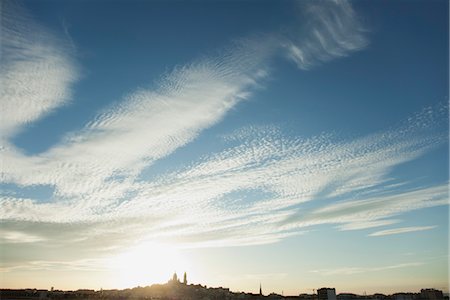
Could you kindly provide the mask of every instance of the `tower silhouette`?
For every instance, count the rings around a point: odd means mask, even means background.
[[[262,295],[262,287],[260,282],[259,295],[263,296]]]
[[[188,273],[184,272],[183,284],[187,285],[187,274]]]

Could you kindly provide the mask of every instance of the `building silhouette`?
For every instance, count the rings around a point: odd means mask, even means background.
[[[336,296],[336,292],[335,288],[321,288],[317,290],[317,292],[318,300],[337,300]]]
[[[356,300],[449,300],[449,297],[440,290],[432,289],[423,289],[418,293],[395,293],[391,295],[376,294],[372,295],[360,295],[348,293],[342,293],[336,296],[335,289],[329,288],[324,288],[317,290],[317,294],[301,294],[297,296],[285,296],[274,293],[264,296],[262,293],[262,285],[260,282],[259,293],[232,292],[228,288],[218,287],[209,287],[198,284],[185,285],[183,281],[187,281],[187,273],[183,279],[182,283],[175,272],[167,284],[154,284],[150,286],[119,290],[115,289],[109,290],[100,289],[99,291],[84,289],[72,291],[29,289],[6,289],[0,288],[0,299],[5,300],[78,300],[82,299],[99,300],[140,299],[177,300],[260,300],[264,299],[271,300],[318,300],[317,295],[319,299]]]
[[[176,272],[175,271],[172,277],[168,282],[170,284],[179,284],[180,282],[179,280]]]
[[[427,289],[421,289],[421,290],[420,294],[422,299],[427,300],[439,300],[443,299],[443,292],[440,290],[438,290],[429,288]]]
[[[176,272],[175,271],[172,277],[168,282],[170,284],[182,284],[187,285],[187,273],[185,272],[184,271],[183,282],[180,281],[180,277],[179,279],[178,276]]]

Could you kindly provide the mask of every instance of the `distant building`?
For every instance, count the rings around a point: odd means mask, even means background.
[[[303,294],[299,294],[299,296],[294,298],[300,300],[316,300],[316,298],[314,294],[310,294],[302,293]],[[285,298],[289,299],[290,296],[286,296]]]
[[[317,290],[318,300],[337,300],[336,296],[336,292],[335,288],[321,288]]]
[[[420,295],[422,299],[427,300],[440,300],[444,298],[443,296],[443,292],[442,291],[430,288],[428,289],[421,289]]]
[[[282,295],[274,293],[272,293],[267,296],[269,299],[276,299],[274,300],[279,299],[284,299],[286,298]]]
[[[187,273],[186,272],[184,273],[183,284],[187,285]]]
[[[177,272],[175,272],[172,277],[173,278],[169,280],[168,283],[171,284],[175,284],[180,283],[180,282],[176,273]]]
[[[355,294],[351,293],[339,293],[341,294],[337,295],[337,300],[355,300],[359,297]]]
[[[414,294],[410,293],[394,293],[396,294],[392,294],[392,298],[395,300],[414,300]]]
[[[262,295],[262,286],[260,282],[259,295],[263,296]]]
[[[378,300],[384,300],[388,297],[384,294],[378,293],[376,293],[372,295],[372,298]]]

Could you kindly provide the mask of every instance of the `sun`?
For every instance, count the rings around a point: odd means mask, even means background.
[[[155,283],[163,283],[167,282],[174,272],[178,271],[180,273],[190,270],[187,259],[182,255],[178,249],[171,245],[158,243],[143,243],[129,249],[125,252],[111,258],[109,265],[111,270],[115,272],[114,285],[120,288],[127,288],[139,286],[146,286]]]

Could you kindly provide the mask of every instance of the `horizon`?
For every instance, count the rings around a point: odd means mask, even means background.
[[[123,288],[163,282],[177,270],[184,270],[193,282],[257,293],[260,281],[267,290],[299,295],[326,285],[358,294],[434,288],[449,293],[449,1],[244,1],[25,1],[1,1],[1,44],[0,201],[0,285],[6,289],[28,285],[43,288]]]
[[[281,293],[277,293],[273,291],[268,291],[264,292],[263,286],[260,282],[259,286],[259,290],[261,293],[240,290],[236,291],[231,290],[224,286],[211,286],[203,285],[200,283],[193,283],[188,281],[184,282],[178,277],[178,281],[176,282],[178,285],[195,286],[200,286],[206,289],[215,289],[219,288],[228,289],[232,293],[245,293],[265,295],[277,294],[285,297],[289,296],[308,295],[317,295],[316,291],[320,289],[334,289],[334,288],[326,286],[319,287],[310,291],[313,293],[301,293],[294,295],[295,294],[288,295],[284,295],[284,291],[281,291]],[[50,289],[42,288],[34,288],[30,287],[26,288],[14,288],[17,290],[44,290],[52,292],[55,291],[69,292],[73,292],[87,290],[91,290],[97,292],[112,290],[116,290],[121,291],[130,289],[149,288],[156,286],[173,286],[174,282],[173,277],[164,282],[158,283],[154,283],[144,286],[139,286],[129,287],[122,289],[113,289],[115,288],[107,289],[102,288],[96,289],[84,289],[82,288],[65,290],[56,288],[52,286]],[[368,294],[365,290],[362,294],[354,293],[351,291],[340,291],[336,290],[336,295],[343,294],[354,294],[358,296],[368,296],[372,295],[381,294],[386,296],[390,296],[395,294],[410,293],[419,293],[423,290],[431,289],[432,290],[438,290],[431,287],[424,287],[417,291],[398,291],[393,293],[385,294],[377,292]],[[443,292],[444,296],[449,296],[449,292]],[[172,276],[178,276],[176,272]],[[188,273],[184,272],[185,276]],[[3,289],[10,289],[8,288],[0,288]]]

